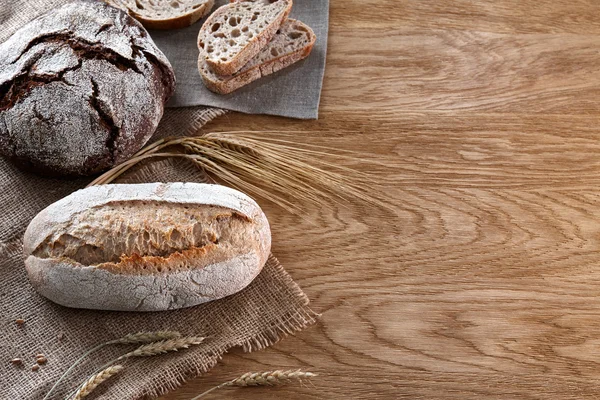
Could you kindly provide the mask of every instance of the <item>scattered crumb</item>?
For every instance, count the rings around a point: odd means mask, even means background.
[[[39,365],[35,364],[31,367],[32,372],[33,370],[34,372],[39,370]]]
[[[34,356],[37,358],[41,358],[46,356],[42,353],[39,353]]]
[[[36,361],[37,363],[41,365],[46,363],[47,361],[48,360],[44,357],[38,357]]]
[[[13,365],[17,365],[21,366],[22,364],[22,359],[18,358],[15,358],[11,360],[11,362]]]
[[[25,322],[25,320],[23,319],[16,319],[15,321],[18,326],[22,326]]]
[[[61,331],[58,335],[58,340],[61,341],[64,339],[64,333],[62,332]]]

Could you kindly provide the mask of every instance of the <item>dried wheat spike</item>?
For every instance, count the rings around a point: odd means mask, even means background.
[[[279,370],[269,371],[256,373],[250,372],[245,374],[240,377],[229,382],[229,386],[236,386],[240,387],[251,386],[274,386],[287,383],[292,380],[301,381],[317,376],[316,374],[299,370],[289,370],[285,371]]]
[[[112,341],[111,344],[129,344],[150,343],[163,340],[176,339],[181,337],[180,333],[176,331],[157,331],[153,332],[138,332],[133,334],[129,334],[119,339]]]
[[[124,355],[118,358],[117,361],[132,357],[140,357],[151,356],[166,353],[172,351],[176,351],[180,349],[188,348],[192,345],[196,345],[202,343],[205,338],[203,337],[184,337],[180,338],[165,340],[140,346],[135,350]]]
[[[81,387],[76,393],[73,400],[78,400],[82,399],[87,396],[98,386],[102,383],[110,378],[124,369],[123,365],[115,365],[107,368],[89,378]]]

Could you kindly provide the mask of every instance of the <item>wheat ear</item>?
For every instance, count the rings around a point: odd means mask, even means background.
[[[214,387],[193,398],[192,400],[197,400],[205,396],[215,390],[227,387],[271,386],[276,386],[286,384],[294,381],[303,382],[319,375],[316,374],[299,370],[289,370],[285,371],[281,370],[274,370],[276,371],[254,372],[248,372],[237,378]]]
[[[203,342],[207,338],[194,336],[182,337],[164,340],[143,345],[134,350],[123,355],[115,359],[110,361],[99,368],[96,372],[103,370],[120,361],[126,360],[133,357],[145,357],[157,355],[188,348],[193,345],[197,345]],[[65,398],[65,400],[69,399],[73,396],[73,392]],[[81,386],[76,389],[76,390],[80,390]]]
[[[292,142],[288,140],[273,138],[262,132],[218,132],[195,137],[166,138],[147,146],[134,155],[131,159],[115,167],[91,182],[90,186],[110,183],[131,168],[144,160],[155,158],[183,158],[191,161],[211,176],[233,187],[269,200],[293,213],[302,213],[301,207],[289,198],[299,199],[323,207],[323,199],[342,203],[351,198],[389,208],[389,201],[385,195],[372,189],[373,176],[342,165],[346,163],[362,163],[366,161],[361,154],[337,149]]]
[[[133,357],[143,357],[156,355],[188,348],[193,345],[197,345],[203,342],[206,338],[193,336],[191,337],[184,337],[160,341],[140,346],[135,350],[125,354],[114,361],[116,362]]]
[[[107,368],[89,378],[81,387],[76,393],[73,400],[81,400],[87,396],[101,384],[124,369],[123,365],[115,365]]]
[[[149,343],[161,340],[172,339],[181,337],[181,333],[174,331],[156,331],[154,332],[140,332],[132,334],[129,334],[121,338],[102,343],[87,351],[68,368],[61,376],[45,396],[42,400],[47,400],[53,392],[68,374],[81,362],[90,354],[109,345],[116,344],[130,344]]]

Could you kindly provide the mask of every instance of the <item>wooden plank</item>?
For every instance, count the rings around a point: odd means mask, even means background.
[[[275,117],[229,114],[207,125],[205,131],[250,130],[302,131],[293,140],[362,152],[361,160],[349,160],[344,164],[373,175],[373,186],[386,196],[387,207],[368,206],[358,201],[308,210],[304,218],[289,214],[266,202],[261,202],[272,223],[275,254],[312,300],[312,307],[323,315],[319,324],[264,351],[248,354],[234,349],[215,369],[162,399],[183,400],[247,371],[301,368],[321,374],[310,384],[277,388],[227,389],[215,392],[208,398],[285,399],[469,399],[595,399],[600,385],[600,268],[600,67],[600,3],[593,1],[418,1],[332,0],[330,44],[320,120],[298,121]]]

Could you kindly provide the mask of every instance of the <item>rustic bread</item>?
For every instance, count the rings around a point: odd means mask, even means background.
[[[0,152],[22,166],[47,175],[89,175],[106,169],[125,160],[142,147],[154,132],[162,116],[165,103],[174,92],[175,78],[171,65],[154,43],[140,23],[123,12],[98,1],[80,1],[57,8],[25,25],[0,46]]]
[[[143,24],[146,28],[163,30],[183,28],[192,25],[210,12],[214,5],[214,0],[104,0],[108,3],[124,10]]]
[[[199,57],[198,67],[205,85],[211,91],[222,94],[230,93],[262,77],[278,71],[308,56],[312,49],[316,40],[316,36],[310,27],[299,21],[292,19],[288,19],[282,25],[270,43],[256,56],[238,72],[229,76],[222,76],[215,74],[207,64],[202,56]]]
[[[48,207],[37,215],[27,228],[24,238],[24,258],[29,279],[39,293],[55,302],[69,307],[110,310],[143,311],[159,311],[191,306],[230,295],[246,287],[260,272],[270,253],[271,238],[268,222],[265,215],[254,201],[242,193],[224,186],[192,183],[153,183],[97,186],[78,191]]]
[[[206,20],[200,31],[198,39],[198,47],[206,62],[217,75],[231,75],[238,71],[254,57],[274,36],[281,25],[286,19],[292,7],[292,0],[257,0],[255,1],[242,1],[230,3],[219,8]]]

